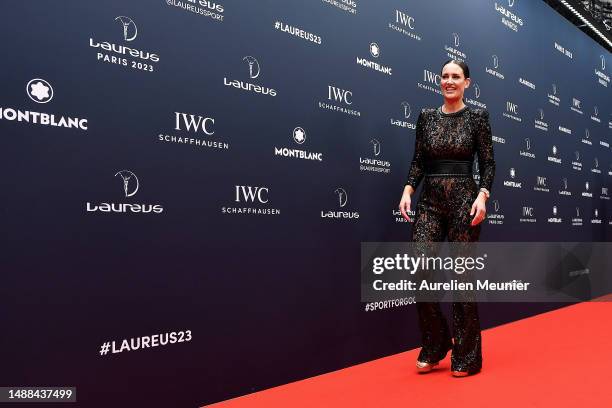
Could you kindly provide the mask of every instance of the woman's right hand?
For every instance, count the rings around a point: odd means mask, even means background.
[[[409,219],[408,212],[410,211],[411,203],[411,196],[414,191],[414,190],[411,185],[406,185],[403,192],[401,200],[400,199],[399,209],[403,217],[409,222],[410,222],[410,217]]]

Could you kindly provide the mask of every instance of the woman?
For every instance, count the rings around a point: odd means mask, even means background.
[[[444,102],[443,107],[422,109],[417,121],[414,156],[399,207],[403,217],[410,221],[408,214],[411,204],[411,196],[424,176],[423,190],[416,208],[412,237],[413,242],[427,243],[441,242],[448,238],[448,242],[473,242],[478,240],[481,226],[486,214],[486,202],[489,197],[495,171],[491,131],[488,112],[483,109],[469,108],[463,101],[464,90],[470,86],[469,67],[463,61],[449,60],[442,66],[441,85]],[[439,302],[419,302],[416,304],[422,337],[422,346],[417,362],[417,370],[421,373],[430,371],[452,348],[451,369],[453,376],[462,377],[479,372],[482,366],[481,337],[477,302],[453,302],[452,308],[454,341],[453,345],[447,322],[441,311]],[[481,186],[476,186],[472,173],[472,162],[476,152],[478,159]]]

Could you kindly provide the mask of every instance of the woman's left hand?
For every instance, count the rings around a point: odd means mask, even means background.
[[[484,193],[479,193],[471,208],[470,215],[475,215],[471,223],[471,227],[477,225],[485,219],[486,213],[486,204],[485,206],[486,199]]]

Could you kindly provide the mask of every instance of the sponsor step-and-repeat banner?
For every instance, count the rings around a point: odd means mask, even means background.
[[[102,2],[14,2],[2,9],[0,31],[3,41],[0,83],[2,278],[0,297],[2,368],[0,385],[73,387],[71,397],[84,406],[192,406],[203,405],[337,369],[420,345],[413,303],[402,298],[376,308],[362,302],[360,290],[360,242],[402,242],[410,239],[411,226],[396,210],[413,154],[416,122],[422,108],[441,106],[440,77],[442,62],[453,57],[469,64],[473,83],[465,92],[465,104],[490,112],[497,170],[481,241],[608,241],[612,227],[610,205],[612,113],[610,101],[610,54],[542,2],[526,0],[443,2],[336,0],[287,1],[111,0]],[[491,303],[482,312],[484,328],[555,306],[542,304],[512,308]]]

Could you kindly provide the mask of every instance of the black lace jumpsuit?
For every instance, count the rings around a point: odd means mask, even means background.
[[[482,109],[466,107],[452,113],[443,113],[440,108],[423,108],[417,120],[415,150],[406,184],[416,188],[424,177],[423,189],[416,207],[412,236],[413,243],[443,242],[447,237],[449,242],[473,242],[479,239],[481,224],[470,226],[474,216],[470,214],[471,207],[478,194],[479,188],[484,186],[490,193],[495,171],[495,165],[488,111]],[[477,372],[482,367],[481,336],[477,302],[455,301],[452,306],[454,346],[452,342],[447,322],[441,311],[439,302],[417,302],[416,306],[422,338],[422,347],[418,360],[431,363],[441,360],[452,348],[451,370]],[[477,186],[473,176],[425,176],[426,161],[443,159],[473,161],[476,152],[480,177],[480,186]]]

